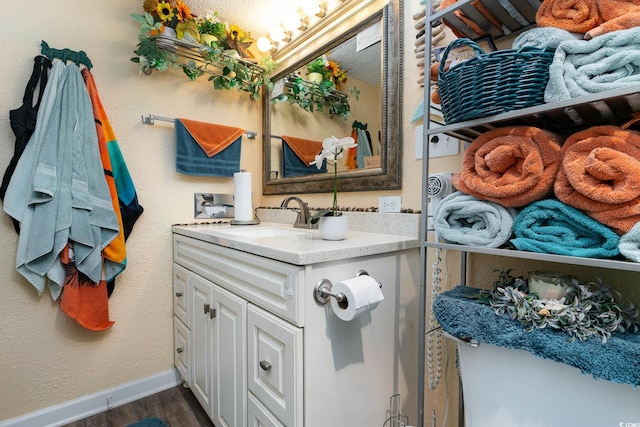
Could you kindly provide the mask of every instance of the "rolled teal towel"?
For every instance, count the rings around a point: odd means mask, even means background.
[[[619,255],[619,236],[609,228],[576,209],[565,204],[555,199],[546,199],[528,205],[516,216],[514,223],[514,231],[516,238],[510,241],[518,250],[591,258],[610,258]]]
[[[496,203],[479,200],[471,195],[467,195],[461,192],[455,192],[442,199],[435,209],[433,219],[434,229],[438,236],[448,242],[467,245],[496,248],[507,242],[511,236],[512,232],[513,220],[516,214],[515,210],[511,208],[506,208]]]
[[[636,223],[631,229],[630,231],[620,237],[619,250],[622,255],[631,260],[635,262],[640,262],[640,223]]]
[[[492,344],[501,347],[528,351],[536,356],[562,363],[579,369],[583,373],[598,378],[622,384],[640,385],[640,333],[613,334],[604,345],[599,339],[569,342],[569,337],[566,333],[548,328],[526,332],[524,327],[518,322],[510,319],[508,315],[496,315],[488,304],[482,304],[468,297],[479,294],[479,289],[460,286],[436,296],[433,305],[433,312],[443,331],[460,338],[472,338],[484,343]]]

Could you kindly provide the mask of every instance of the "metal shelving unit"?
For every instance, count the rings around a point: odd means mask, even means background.
[[[486,131],[499,127],[522,125],[541,127],[565,135],[592,126],[607,124],[618,125],[628,120],[631,114],[640,111],[640,88],[626,88],[549,104],[545,104],[473,120],[445,125],[430,129],[428,119],[431,115],[430,84],[424,84],[424,120],[423,141],[429,141],[430,135],[443,133],[469,142]],[[420,281],[420,353],[418,406],[419,410],[418,426],[422,427],[424,423],[426,319],[428,258],[432,250],[442,249],[459,251],[462,255],[461,276],[463,286],[466,276],[466,259],[468,255],[474,253],[568,264],[573,264],[628,271],[640,271],[640,264],[622,259],[602,259],[584,258],[520,251],[513,249],[494,249],[436,242],[428,229],[428,205],[427,185],[429,174],[429,144],[424,143],[422,177],[423,184],[420,247],[421,276]],[[536,0],[477,0],[504,23],[501,27],[495,26],[484,17],[472,3],[475,0],[460,0],[443,11],[433,12],[427,1],[425,22],[427,59],[431,48],[431,24],[444,20],[472,40],[481,36],[469,28],[454,12],[463,11],[466,19],[474,20],[476,24],[495,39],[501,38],[535,25],[535,13],[540,2]],[[507,9],[517,10],[520,14],[518,21],[510,15]]]

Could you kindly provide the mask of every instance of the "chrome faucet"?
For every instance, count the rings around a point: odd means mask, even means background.
[[[286,209],[291,201],[295,201],[298,205],[298,213],[297,218],[293,226],[297,228],[317,228],[317,223],[312,225],[311,221],[311,217],[307,203],[302,201],[299,197],[291,196],[284,199],[280,206],[281,209]]]

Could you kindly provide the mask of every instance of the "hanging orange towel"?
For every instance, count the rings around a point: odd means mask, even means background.
[[[219,153],[243,135],[245,131],[239,128],[191,120],[181,118],[179,119],[191,136],[200,146],[204,151],[208,157],[212,157]]]
[[[102,104],[92,75],[87,68],[83,68],[82,73],[91,101],[96,125],[100,155],[112,202],[113,209],[116,215],[119,224],[120,232],[116,238],[110,242],[108,246],[103,249],[103,257],[106,261],[105,267],[106,279],[110,280],[125,269],[126,265],[126,250],[124,230],[118,195],[115,181],[112,169],[111,160],[107,145],[111,142],[116,140],[115,134]]]
[[[357,168],[357,147],[347,148],[345,163],[346,168],[350,170]],[[358,143],[357,136],[357,131],[354,127],[352,130],[351,136],[356,144]]]
[[[112,327],[114,322],[109,320],[108,301],[108,294],[106,281],[102,280],[97,284],[93,282],[86,276],[77,270],[69,245],[67,245],[61,253],[61,262],[65,266],[66,272],[65,281],[62,292],[60,306],[61,310],[69,317],[75,320],[82,326],[87,329],[94,331],[102,331]]]
[[[315,156],[319,154],[322,150],[322,141],[311,140],[290,136],[283,135],[282,138],[303,163],[308,166],[311,162],[315,161]]]

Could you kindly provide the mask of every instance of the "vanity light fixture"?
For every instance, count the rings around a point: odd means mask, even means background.
[[[291,35],[286,33],[282,27],[282,26],[278,24],[271,27],[270,31],[269,36],[272,41],[276,43],[283,42],[289,42],[291,39]]]
[[[256,44],[257,47],[259,51],[264,53],[269,52],[274,52],[276,49],[276,47],[271,41],[268,37],[262,36],[257,39]]]
[[[296,11],[284,12],[282,22],[271,27],[268,37],[260,37],[257,41],[257,46],[260,51],[265,53],[268,52],[274,53],[284,45],[282,44],[291,42],[293,38],[321,21],[343,4],[348,2],[348,0],[303,0],[301,9],[303,16],[302,18]],[[315,15],[316,19],[312,19]]]
[[[302,6],[302,10],[304,14],[308,17],[315,16],[319,18],[323,18],[326,14],[326,3],[321,3],[317,0],[304,0]]]
[[[301,17],[294,10],[289,12],[285,13],[283,20],[282,25],[287,32],[292,33],[297,30],[303,31],[307,28],[306,24],[302,21]]]

